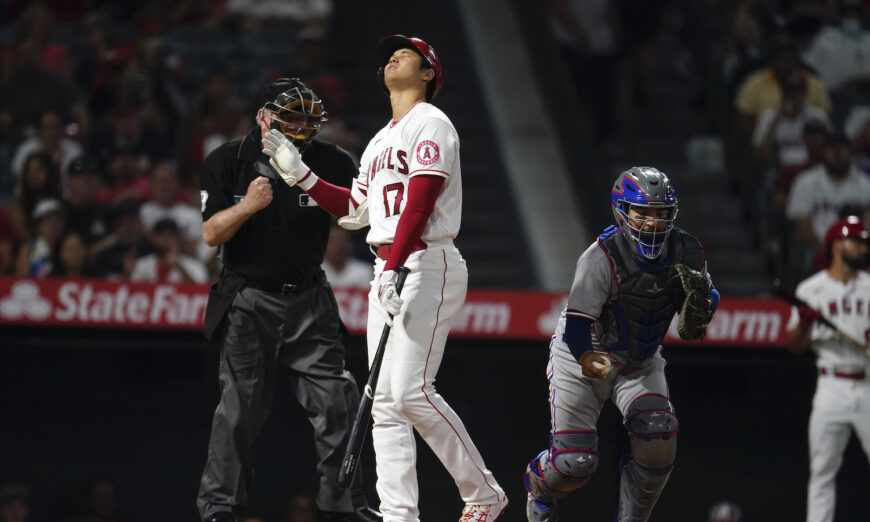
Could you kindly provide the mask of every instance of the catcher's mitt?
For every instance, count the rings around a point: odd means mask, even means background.
[[[702,339],[706,332],[706,328],[712,318],[713,313],[710,298],[710,282],[708,276],[681,264],[675,264],[670,267],[668,282],[675,295],[680,295],[681,301],[676,302],[679,310],[679,333],[681,338],[685,340],[695,340]]]

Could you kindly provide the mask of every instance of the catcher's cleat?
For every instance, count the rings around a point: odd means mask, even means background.
[[[505,496],[499,499],[495,504],[466,504],[459,522],[492,522],[498,518],[506,510],[508,503],[508,498]]]
[[[556,501],[554,499],[551,503],[546,503],[538,499],[529,493],[527,496],[526,515],[528,522],[557,522],[559,509]]]

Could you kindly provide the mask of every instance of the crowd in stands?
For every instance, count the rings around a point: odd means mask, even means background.
[[[199,168],[205,155],[225,141],[244,134],[253,124],[261,87],[275,78],[289,74],[300,76],[326,99],[331,119],[323,136],[355,152],[362,145],[357,135],[347,130],[339,113],[345,98],[343,80],[326,68],[323,58],[332,6],[329,0],[299,2],[197,1],[176,3],[160,1],[118,5],[105,2],[79,2],[72,8],[59,1],[10,2],[0,34],[0,249],[0,274],[24,277],[94,277],[120,280],[206,283],[220,270],[217,252],[202,241]]]
[[[739,199],[723,198],[723,204],[739,204],[756,245],[769,260],[769,274],[792,286],[825,263],[822,245],[826,229],[844,215],[857,214],[870,226],[870,30],[870,2],[863,0],[652,0],[549,0],[554,37],[573,76],[583,113],[599,151],[607,155],[614,141],[626,140],[624,128],[643,115],[644,107],[662,100],[666,93],[649,94],[653,64],[690,87],[691,94],[675,105],[702,123],[691,130],[693,136],[714,135],[724,151],[724,169],[730,176]],[[678,124],[659,120],[661,128]],[[645,160],[629,157],[628,164]],[[673,114],[675,123],[684,115]]]
[[[56,0],[10,3],[0,40],[0,274],[33,277],[97,277],[121,280],[206,282],[220,269],[215,249],[204,244],[200,234],[199,169],[204,156],[219,145],[251,127],[260,88],[271,79],[289,74],[302,77],[324,97],[331,116],[322,136],[358,154],[362,143],[341,117],[347,91],[340,75],[329,69],[326,53],[332,2],[280,2],[146,2],[137,7],[82,2],[79,10]],[[760,247],[769,255],[771,274],[793,283],[821,265],[822,232],[842,214],[866,215],[870,202],[870,40],[867,5],[861,0],[772,0],[710,1],[707,15],[685,2],[611,0],[578,2],[552,1],[561,22],[553,27],[570,69],[587,80],[578,92],[596,142],[603,147],[620,139],[615,85],[620,61],[630,63],[632,85],[644,86],[658,33],[674,30],[689,53],[687,72],[701,86],[711,57],[719,59],[717,102],[702,88],[695,101],[711,112],[726,146],[726,162]],[[641,87],[629,92],[636,107],[649,102],[648,94]],[[666,13],[680,13],[685,19],[676,30]]]
[[[729,165],[736,178],[751,221],[756,224],[761,246],[769,256],[772,274],[790,286],[827,265],[823,244],[826,230],[837,220],[848,215],[859,215],[870,225],[870,166],[867,161],[870,132],[870,32],[866,29],[870,12],[861,0],[811,1],[784,3],[743,0],[733,18],[731,55],[725,78],[733,88],[732,124],[728,134],[730,145]]]

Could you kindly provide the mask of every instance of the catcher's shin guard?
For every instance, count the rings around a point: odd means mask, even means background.
[[[597,434],[593,432],[555,432],[550,450],[541,453],[529,463],[524,480],[527,491],[539,500],[549,503],[583,486],[597,469],[599,457],[597,449]]]
[[[630,406],[624,425],[629,429],[632,458],[621,470],[618,521],[644,521],[648,519],[671,473],[676,452],[678,421],[669,400],[664,395],[648,394],[638,397]]]

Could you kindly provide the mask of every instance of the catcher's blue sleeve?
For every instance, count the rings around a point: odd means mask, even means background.
[[[578,360],[582,353],[593,349],[591,338],[591,329],[592,321],[585,318],[573,316],[567,316],[565,329],[563,340],[567,345],[573,357]]]

